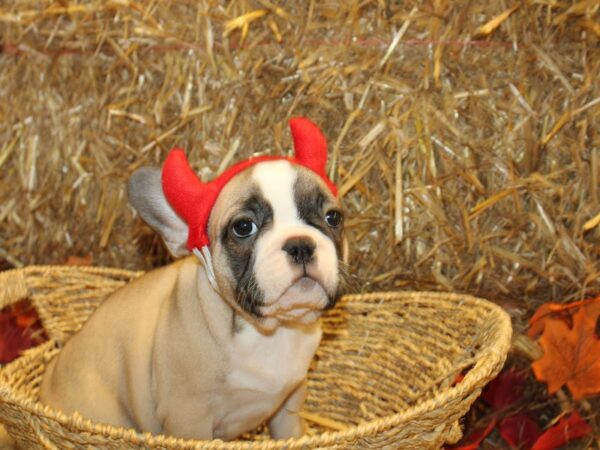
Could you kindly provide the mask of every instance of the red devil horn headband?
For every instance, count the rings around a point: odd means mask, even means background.
[[[294,142],[295,156],[291,158],[275,157],[269,156],[250,158],[234,165],[210,182],[204,183],[199,179],[190,166],[183,150],[174,148],[168,155],[163,167],[162,176],[162,184],[164,193],[169,203],[178,214],[187,222],[189,228],[188,241],[187,245],[190,250],[208,245],[209,241],[206,230],[210,213],[223,187],[236,175],[246,169],[260,162],[278,160],[286,160],[305,167],[313,171],[323,179],[333,194],[337,197],[337,189],[333,182],[326,176],[327,148],[326,140],[318,126],[306,118],[298,117],[290,120],[289,124]]]

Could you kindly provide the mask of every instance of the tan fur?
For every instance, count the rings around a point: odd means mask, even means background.
[[[309,365],[320,340],[321,332],[319,322],[282,324],[270,329],[261,329],[259,321],[245,313],[233,299],[234,280],[224,253],[215,251],[213,260],[219,288],[218,292],[211,287],[205,269],[195,257],[187,257],[168,266],[148,273],[116,292],[102,304],[80,331],[69,340],[56,358],[50,362],[42,383],[40,394],[42,402],[69,413],[77,411],[83,416],[98,422],[188,438],[209,439],[213,438],[232,439],[268,419],[272,436],[279,438],[301,436],[304,427],[297,413],[304,403],[304,382]],[[249,170],[234,178],[223,190],[212,212],[208,230],[211,241],[219,240],[219,232],[239,203],[252,179]],[[135,195],[148,196],[168,220],[157,221],[181,231],[180,221],[160,197],[162,191],[155,184],[158,179],[154,171],[142,180],[141,189],[131,188],[134,204],[145,206]],[[173,240],[173,249],[185,248],[184,243]]]

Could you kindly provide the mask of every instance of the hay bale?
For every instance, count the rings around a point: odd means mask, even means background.
[[[285,122],[293,115],[307,115],[322,126],[330,142],[332,175],[339,184],[348,211],[354,270],[365,289],[402,287],[455,290],[493,298],[564,300],[582,297],[600,287],[599,246],[600,99],[598,2],[559,3],[553,1],[527,0],[520,3],[436,0],[389,5],[384,2],[295,2],[243,1],[221,2],[153,2],[107,1],[58,2],[25,0],[0,6],[0,174],[0,257],[18,266],[64,262],[68,256],[93,254],[95,264],[145,269],[168,260],[156,237],[126,207],[125,182],[132,171],[143,164],[160,164],[171,146],[186,147],[193,167],[208,178],[229,163],[259,151],[282,155],[292,146]]]

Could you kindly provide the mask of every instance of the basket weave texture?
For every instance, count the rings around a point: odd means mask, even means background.
[[[33,349],[0,370],[0,420],[20,447],[28,449],[99,448],[112,449],[150,448],[155,449],[301,449],[318,448],[337,449],[360,448],[418,449],[439,448],[445,443],[455,443],[461,436],[459,421],[484,387],[501,369],[510,345],[511,333],[510,319],[502,309],[492,303],[466,295],[420,292],[393,292],[346,296],[323,319],[323,339],[309,373],[308,394],[305,410],[310,432],[302,438],[276,441],[270,440],[264,431],[250,434],[242,440],[232,442],[185,440],[92,423],[76,414],[68,416],[39,403],[37,399],[39,386],[46,363],[58,352],[61,344],[78,330],[99,304],[111,293],[143,273],[103,268],[35,266],[0,274],[0,308],[28,297],[37,310],[50,340]]]

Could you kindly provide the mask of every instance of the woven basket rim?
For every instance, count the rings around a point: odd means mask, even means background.
[[[343,296],[340,302],[386,300],[406,297],[406,301],[433,303],[439,298],[456,303],[461,307],[477,307],[488,310],[497,320],[494,332],[495,347],[482,349],[475,364],[458,384],[441,390],[432,396],[402,411],[355,425],[336,431],[328,431],[314,435],[282,440],[250,441],[233,441],[184,439],[165,435],[155,435],[147,432],[141,433],[134,430],[111,425],[99,424],[83,417],[76,413],[67,415],[38,401],[30,399],[0,383],[0,402],[10,403],[33,414],[40,415],[55,421],[68,428],[107,436],[118,439],[127,438],[131,443],[139,444],[162,443],[172,445],[202,446],[202,448],[209,448],[214,445],[220,448],[243,449],[271,448],[276,449],[286,446],[325,445],[364,436],[371,436],[391,427],[410,421],[415,417],[436,408],[450,398],[456,398],[483,386],[481,381],[486,379],[485,375],[504,360],[510,346],[512,330],[510,317],[501,307],[489,301],[466,294],[426,291],[384,291],[361,294],[352,294]],[[0,273],[0,279],[20,273],[25,277],[29,272],[44,271],[74,271],[88,273],[122,275],[128,277],[142,275],[144,271],[85,266],[36,265],[11,270]],[[21,363],[31,354],[56,344],[56,340],[50,340],[30,350],[5,367]],[[418,299],[421,295],[429,299]],[[4,369],[0,368],[0,376]]]

